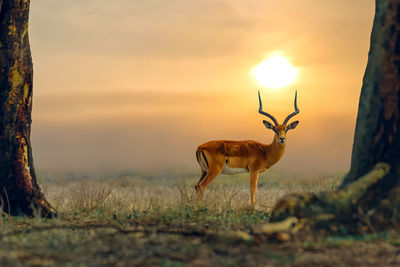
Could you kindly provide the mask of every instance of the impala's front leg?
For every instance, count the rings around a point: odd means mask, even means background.
[[[254,207],[255,205],[255,197],[257,189],[258,177],[258,171],[251,171],[250,174],[250,188],[251,206]]]

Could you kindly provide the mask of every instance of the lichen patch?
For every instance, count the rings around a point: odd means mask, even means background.
[[[10,68],[9,72],[8,79],[11,84],[13,89],[14,89],[22,85],[24,81],[24,80],[21,74],[18,69],[18,62],[14,62],[16,63]]]

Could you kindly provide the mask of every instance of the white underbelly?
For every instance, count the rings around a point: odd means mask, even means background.
[[[247,173],[249,172],[248,169],[242,168],[232,168],[227,165],[225,165],[224,168],[221,173],[224,174],[230,174],[230,175],[234,174]]]

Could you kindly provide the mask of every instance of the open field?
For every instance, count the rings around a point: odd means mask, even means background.
[[[77,266],[133,266],[137,265],[172,266],[211,266],[215,265],[230,266],[369,266],[400,266],[400,233],[395,231],[357,236],[348,235],[324,237],[316,236],[302,236],[291,241],[282,243],[268,242],[252,234],[252,228],[268,221],[271,208],[280,197],[289,192],[332,190],[340,183],[341,175],[322,177],[307,178],[297,177],[274,170],[260,177],[256,208],[249,208],[249,196],[248,179],[247,175],[229,176],[219,176],[207,190],[204,203],[197,201],[193,187],[197,180],[195,174],[157,176],[124,174],[112,179],[103,178],[99,179],[81,178],[67,176],[54,180],[43,176],[41,183],[48,200],[56,206],[60,216],[55,219],[25,218],[13,218],[4,214],[1,221],[0,244],[0,265],[16,266],[20,265]]]

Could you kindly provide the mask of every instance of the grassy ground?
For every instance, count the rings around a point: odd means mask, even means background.
[[[196,199],[193,188],[197,177],[189,175],[171,175],[167,177],[124,175],[114,179],[109,179],[82,181],[68,179],[50,180],[43,179],[41,184],[49,201],[55,205],[59,213],[58,219],[47,219],[3,216],[0,222],[0,266],[17,266],[21,265],[42,266],[115,266],[141,266],[145,265],[158,266],[238,266],[400,266],[400,233],[396,232],[375,233],[361,236],[340,236],[320,237],[316,235],[303,236],[286,243],[266,242],[251,234],[253,227],[268,221],[271,208],[282,195],[290,192],[332,190],[339,184],[341,177],[337,176],[309,178],[302,178],[273,171],[260,178],[256,209],[249,208],[248,176],[220,176],[206,191],[205,201],[200,203]]]

